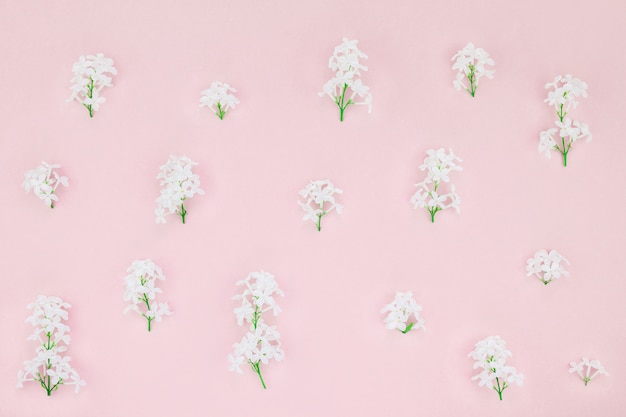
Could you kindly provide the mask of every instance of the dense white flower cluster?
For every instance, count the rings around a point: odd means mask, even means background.
[[[34,169],[30,170],[25,173],[25,179],[22,186],[27,192],[33,189],[34,194],[44,201],[46,205],[53,209],[54,205],[53,201],[58,201],[58,196],[54,193],[60,184],[66,187],[69,185],[68,178],[69,177],[61,176],[53,169],[61,168],[61,165],[55,164],[48,164],[42,160],[42,163]]]
[[[236,96],[230,93],[236,92],[236,90],[228,84],[216,81],[211,84],[210,88],[201,92],[200,106],[207,106],[222,120],[229,109],[234,108],[239,102]]]
[[[352,104],[368,106],[368,111],[371,112],[372,104],[372,97],[369,87],[365,86],[360,78],[361,76],[361,71],[368,71],[367,67],[360,63],[361,59],[367,59],[367,55],[357,48],[358,41],[344,38],[342,44],[335,47],[333,55],[329,58],[329,68],[335,72],[335,76],[328,81],[323,87],[323,91],[318,94],[321,96],[328,95],[338,106],[340,110],[340,121],[343,121],[345,109]],[[356,102],[356,96],[364,100]],[[351,91],[348,93],[348,87]]]
[[[592,136],[588,126],[580,121],[566,117],[572,108],[576,108],[579,97],[587,98],[587,84],[579,79],[573,78],[569,73],[564,76],[559,75],[555,77],[554,81],[545,85],[545,89],[550,89],[548,96],[544,101],[554,107],[558,118],[555,122],[556,126],[541,132],[539,136],[539,153],[544,153],[546,157],[551,158],[551,151],[557,151],[563,155],[563,165],[567,167],[567,155],[571,150],[574,143],[582,139],[591,140]]]
[[[546,285],[554,279],[558,279],[562,276],[568,276],[569,274],[562,263],[570,263],[560,254],[554,250],[548,251],[543,249],[536,252],[533,258],[528,258],[526,268],[527,276],[531,276],[534,275]]]
[[[171,156],[166,164],[161,166],[157,179],[161,180],[160,185],[164,186],[161,190],[160,195],[156,200],[157,206],[155,210],[156,218],[156,223],[166,223],[165,216],[171,214],[177,214],[181,216],[182,222],[184,225],[187,212],[184,206],[184,200],[192,197],[196,194],[204,195],[204,191],[200,187],[200,183],[199,176],[191,171],[193,166],[198,164],[185,156]]]
[[[125,283],[125,289],[124,300],[129,303],[124,312],[135,311],[147,320],[148,324],[148,331],[151,331],[152,320],[160,322],[164,316],[172,314],[167,303],[157,303],[155,300],[157,293],[162,293],[161,289],[157,287],[157,280],[165,280],[162,269],[151,260],[148,259],[144,260],[134,260],[127,271],[128,273],[124,279]]]
[[[592,379],[598,375],[609,375],[599,360],[590,360],[584,356],[581,362],[570,362],[570,367],[569,372],[572,373],[576,372],[583,381],[586,386]],[[591,369],[595,369],[595,373],[591,374]]]
[[[310,220],[315,223],[318,231],[321,231],[321,221],[322,217],[330,212],[334,209],[340,214],[342,212],[343,206],[337,203],[334,195],[344,193],[341,189],[335,187],[329,179],[312,181],[304,188],[298,192],[306,201],[298,201],[298,204],[302,207],[305,212],[303,219],[305,221]]]
[[[237,286],[244,286],[244,292],[233,297],[236,300],[241,300],[241,306],[233,310],[241,327],[245,323],[249,324],[249,330],[239,343],[233,344],[233,354],[229,355],[230,370],[242,374],[241,365],[246,361],[258,376],[264,388],[267,388],[260,370],[261,364],[268,364],[269,360],[274,359],[280,362],[284,357],[284,352],[281,348],[280,335],[275,326],[267,325],[261,314],[271,310],[276,316],[281,310],[275,299],[276,295],[284,296],[273,276],[269,273],[262,271],[250,273],[244,280],[237,282]]]
[[[90,117],[93,117],[93,112],[99,110],[100,104],[105,103],[105,98],[100,95],[100,91],[105,87],[113,87],[111,75],[116,75],[117,71],[113,65],[113,60],[105,57],[101,52],[96,55],[81,56],[77,62],[73,64],[72,70],[74,74],[74,78],[70,81],[73,83],[71,87],[72,94],[70,100],[78,100],[89,112]]]
[[[381,311],[381,313],[389,312],[388,316],[385,318],[386,328],[391,330],[396,329],[405,334],[414,329],[416,330],[420,328],[425,330],[424,319],[419,315],[422,310],[422,306],[417,303],[413,296],[412,291],[407,292],[397,292],[392,303],[386,305]],[[413,315],[415,321],[410,321]]]
[[[453,82],[453,86],[460,91],[462,88],[474,97],[478,84],[480,78],[485,77],[492,79],[495,71],[486,69],[487,65],[491,66],[496,65],[494,61],[484,49],[475,47],[473,43],[469,42],[463,49],[458,51],[452,58],[454,62],[452,69],[458,71],[456,78]],[[466,86],[465,79],[469,82],[469,86]]]
[[[442,193],[440,187],[442,182],[449,183],[450,181],[449,174],[454,171],[460,171],[463,169],[455,162],[461,162],[461,159],[454,155],[451,149],[448,154],[443,147],[436,150],[432,149],[427,151],[427,156],[419,169],[423,171],[427,169],[427,178],[422,182],[415,185],[419,188],[410,200],[414,207],[426,208],[429,212],[431,216],[431,220],[433,223],[436,213],[450,207],[455,208],[459,213],[461,200],[457,193],[454,184],[450,184],[450,189],[448,193]]]
[[[63,355],[70,343],[69,326],[63,322],[69,318],[66,309],[71,306],[57,297],[48,297],[40,295],[35,302],[28,305],[28,309],[32,309],[34,313],[25,321],[35,326],[35,332],[26,340],[34,340],[38,342],[35,358],[24,362],[24,370],[19,370],[17,387],[22,388],[25,381],[37,381],[46,391],[48,396],[61,385],[75,385],[75,393],[79,392],[81,386],[86,385],[85,381],[80,378],[78,373],[70,364],[71,358]]]
[[[484,386],[490,389],[494,389],[498,394],[501,401],[502,399],[502,392],[512,384],[515,383],[522,386],[524,380],[524,376],[516,371],[514,367],[506,365],[506,358],[512,356],[512,353],[506,349],[505,342],[498,336],[491,336],[475,344],[475,349],[467,355],[476,361],[473,366],[474,370],[480,368],[481,372],[470,379],[475,380],[479,380],[479,386]]]

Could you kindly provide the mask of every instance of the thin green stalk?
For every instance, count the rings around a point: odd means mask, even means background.
[[[266,385],[262,376],[260,368],[260,362],[255,362],[257,363],[250,362],[252,368],[259,377],[261,382],[264,389],[267,389]]]
[[[179,213],[177,213],[181,216],[182,222],[184,225],[185,223],[185,217],[187,213],[187,212],[185,208],[183,203],[181,203],[181,208]]]
[[[469,65],[469,67],[468,67],[470,71],[467,75],[467,77],[470,83],[470,89],[466,89],[467,92],[471,94],[472,97],[475,97],[475,93],[477,88],[477,86],[475,83],[476,80],[475,75],[475,68],[473,65]]]
[[[347,107],[351,104],[353,104],[352,100],[350,98],[346,103],[345,98],[345,96],[348,85],[349,84],[344,84],[342,91],[341,97],[336,97],[336,102],[340,109],[340,121],[344,121],[344,112]]]
[[[218,101],[217,106],[218,112],[217,110],[216,115],[221,119],[219,120],[223,120],[223,118],[226,112],[222,108],[220,103]]]

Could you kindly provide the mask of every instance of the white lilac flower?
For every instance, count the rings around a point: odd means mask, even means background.
[[[280,335],[275,326],[269,326],[261,315],[266,312],[272,311],[275,317],[281,310],[275,299],[276,295],[284,296],[273,276],[265,271],[251,272],[246,278],[236,283],[244,288],[243,292],[232,298],[236,300],[241,300],[241,306],[233,309],[239,325],[249,324],[249,330],[239,343],[233,344],[233,353],[228,357],[230,364],[229,370],[242,373],[241,365],[245,363],[249,364],[254,372],[258,375],[265,390],[266,386],[260,368],[261,364],[267,364],[272,358],[280,362],[284,357],[284,352],[281,348]]]
[[[492,79],[495,71],[486,68],[486,66],[491,66],[496,65],[494,61],[484,49],[475,47],[473,43],[469,42],[463,49],[458,51],[452,58],[454,62],[452,69],[458,71],[455,79],[452,85],[458,90],[464,89],[474,98],[478,85],[479,81],[483,76]],[[469,83],[469,87],[465,83],[466,79]]]
[[[148,331],[151,331],[152,321],[160,322],[164,316],[168,316],[172,314],[167,303],[156,302],[156,294],[163,293],[161,289],[157,287],[157,280],[165,280],[162,269],[151,260],[147,259],[145,260],[134,260],[127,271],[128,273],[124,279],[125,285],[124,301],[128,302],[128,305],[124,312],[134,311],[146,319],[148,324]]]
[[[576,372],[583,381],[586,386],[592,379],[598,375],[609,375],[599,360],[590,360],[584,356],[581,362],[570,362],[570,367],[569,372],[572,373]],[[593,374],[591,373],[592,369],[594,370]]]
[[[77,372],[70,364],[70,357],[62,355],[70,343],[69,326],[63,322],[68,320],[67,308],[71,306],[57,297],[49,297],[40,295],[36,301],[28,305],[28,309],[32,309],[34,313],[25,321],[35,327],[34,333],[26,339],[37,341],[36,356],[32,359],[24,362],[24,369],[19,371],[17,387],[22,388],[24,382],[35,381],[46,390],[48,396],[62,385],[75,385],[75,393],[79,392],[80,388],[86,384],[79,376]]]
[[[343,206],[337,203],[335,199],[335,195],[344,193],[341,189],[335,187],[329,179],[324,180],[311,180],[305,188],[299,191],[299,195],[303,197],[305,201],[298,201],[298,204],[302,207],[305,212],[303,219],[305,221],[310,220],[315,223],[318,231],[321,231],[321,218],[335,209],[339,214],[342,212]]]
[[[323,91],[318,94],[321,96],[327,95],[336,103],[340,110],[340,121],[343,121],[345,111],[348,106],[353,105],[367,105],[370,113],[372,106],[372,97],[369,87],[365,86],[360,78],[361,76],[361,71],[368,71],[367,67],[361,63],[361,59],[367,59],[367,56],[357,48],[358,41],[343,38],[343,42],[335,48],[333,54],[329,60],[329,68],[335,72],[335,76],[328,81],[323,87]],[[357,97],[362,100],[357,102]]]
[[[506,349],[505,342],[498,336],[491,336],[475,344],[475,349],[467,355],[475,361],[472,369],[481,369],[480,373],[472,377],[471,380],[479,380],[479,386],[484,386],[497,392],[501,401],[503,391],[514,383],[522,385],[524,380],[524,376],[517,372],[515,368],[506,364],[506,358],[512,356],[510,351]]]
[[[156,218],[156,223],[166,223],[165,216],[171,214],[177,214],[181,216],[182,223],[185,224],[185,217],[187,213],[184,203],[187,199],[192,197],[196,194],[204,195],[204,191],[200,187],[200,183],[199,176],[191,171],[193,166],[198,164],[185,156],[171,156],[166,164],[160,167],[160,171],[156,178],[160,180],[160,185],[164,186],[161,190],[160,195],[156,200],[157,206],[155,210]]]
[[[53,169],[61,168],[61,165],[55,164],[48,164],[42,161],[42,163],[34,169],[30,170],[25,173],[25,179],[22,186],[27,192],[33,189],[34,194],[44,201],[45,204],[51,208],[54,208],[54,202],[59,200],[55,192],[60,184],[66,187],[69,185],[68,178],[60,175]]]
[[[426,208],[431,216],[431,221],[434,222],[436,213],[442,210],[452,207],[459,213],[461,200],[457,193],[454,184],[450,184],[449,192],[442,192],[441,187],[443,183],[450,183],[449,175],[454,171],[460,171],[463,169],[456,163],[462,161],[450,149],[448,154],[443,147],[436,150],[432,149],[428,150],[423,164],[419,167],[422,171],[427,170],[427,177],[421,182],[415,185],[419,188],[410,200],[414,207]]]
[[[573,78],[569,73],[564,76],[559,75],[555,77],[554,81],[546,84],[545,88],[550,90],[547,97],[544,101],[555,108],[555,111],[558,118],[555,122],[556,128],[551,128],[541,132],[539,136],[539,153],[543,153],[546,157],[551,158],[551,151],[556,151],[562,154],[563,160],[563,165],[567,167],[567,155],[571,150],[574,143],[582,139],[592,141],[592,135],[587,125],[578,120],[574,120],[567,117],[571,109],[575,108],[579,104],[578,99],[587,97],[587,84],[579,79]]]
[[[211,87],[201,92],[200,106],[207,106],[222,120],[229,109],[234,108],[239,102],[236,96],[230,93],[236,92],[236,90],[228,84],[217,81],[211,83]]]
[[[411,291],[406,292],[397,292],[393,301],[382,309],[381,313],[390,312],[385,319],[386,328],[391,330],[396,329],[405,334],[414,329],[416,330],[421,328],[425,330],[424,321],[420,314],[422,307],[415,300]]]
[[[100,106],[106,99],[99,94],[104,87],[113,87],[111,75],[116,75],[117,71],[114,66],[113,60],[105,57],[101,52],[96,55],[81,56],[77,62],[73,64],[72,70],[74,74],[72,81],[70,100],[78,100],[88,111],[91,118],[93,115],[94,111],[98,111]]]
[[[565,269],[564,264],[569,262],[561,254],[554,250],[548,251],[543,249],[536,252],[533,258],[528,258],[526,268],[527,276],[535,276],[546,285],[552,281],[552,280],[560,278],[562,276],[568,276],[569,274]]]

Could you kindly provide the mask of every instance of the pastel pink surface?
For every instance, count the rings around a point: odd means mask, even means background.
[[[0,305],[0,416],[165,416],[169,415],[348,416],[490,416],[622,416],[626,411],[623,381],[625,373],[625,222],[623,126],[626,63],[623,18],[626,6],[622,1],[393,1],[185,1],[174,3],[144,1],[4,1],[0,1],[0,152],[2,175],[0,215],[3,301]],[[284,312],[273,320],[282,334],[286,360],[262,368],[269,388],[264,392],[252,370],[241,376],[228,371],[227,355],[243,333],[232,313],[236,281],[261,268],[274,274],[286,296],[279,301]],[[16,390],[18,369],[34,353],[25,307],[40,294],[60,296],[70,304],[71,362],[88,384],[78,395],[64,386],[50,398],[33,383]],[[538,133],[554,123],[543,85],[558,74],[570,73],[589,83],[589,96],[574,112],[591,127],[595,140],[577,144],[566,167],[537,153]],[[326,62],[343,36],[358,40],[370,70],[362,76],[375,98],[371,115],[362,107],[349,108],[341,124],[335,104],[316,94],[332,75]],[[460,214],[445,210],[432,225],[425,210],[415,210],[408,202],[423,174],[418,168],[428,148],[449,147],[464,160],[454,180],[463,201]],[[171,153],[194,159],[206,195],[192,198],[186,226],[171,216],[166,225],[155,225],[153,211],[159,187],[155,174]],[[153,258],[164,270],[163,297],[175,312],[147,333],[141,317],[123,314],[123,276],[133,259]],[[525,385],[505,390],[504,399],[471,381],[473,363],[467,356],[476,341],[499,334],[513,353],[510,363],[527,376]],[[77,102],[68,103],[72,64],[81,55],[101,52],[114,59],[119,73],[93,120]],[[496,62],[495,80],[482,80],[475,99],[452,88],[451,55],[470,41],[487,50]],[[325,217],[321,234],[303,221],[297,193],[310,179],[330,178],[343,191],[344,214]],[[24,172],[43,160],[60,164],[71,182],[54,211],[20,188]],[[422,307],[428,331],[403,334],[386,330],[380,310],[398,290],[412,290]],[[570,276],[546,286],[525,274],[525,260],[541,248],[556,249],[571,261]],[[236,87],[241,104],[221,121],[199,105],[200,92],[217,79]],[[568,363],[584,356],[600,359],[611,375],[595,379],[588,387],[568,372]]]

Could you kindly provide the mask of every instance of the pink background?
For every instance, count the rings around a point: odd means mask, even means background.
[[[624,239],[626,229],[624,188],[625,4],[621,1],[381,1],[126,1],[48,1],[0,0],[0,110],[2,301],[0,305],[0,415],[14,417],[42,415],[72,417],[202,415],[239,416],[533,416],[618,416],[626,414]],[[252,370],[241,376],[228,371],[227,354],[243,334],[232,313],[236,281],[261,268],[274,274],[286,296],[279,301],[284,311],[273,321],[281,331],[286,359],[262,368],[269,389],[264,392]],[[57,295],[70,303],[71,362],[88,384],[78,395],[64,386],[50,398],[34,383],[15,389],[17,370],[35,353],[25,307],[40,294]],[[548,159],[537,153],[538,133],[552,125],[555,116],[544,101],[544,84],[560,73],[569,73],[589,83],[589,97],[571,114],[589,124],[595,140],[576,144],[565,170],[559,158]],[[372,114],[363,107],[350,108],[341,124],[335,104],[316,95],[331,74],[327,59],[343,36],[358,40],[371,70],[362,77],[375,96]],[[428,148],[451,147],[463,160],[463,171],[453,177],[463,201],[460,216],[450,210],[438,214],[433,226],[425,210],[414,210],[408,200],[424,174],[417,169]],[[147,332],[142,317],[123,314],[123,277],[132,260],[149,258],[161,265],[166,276],[163,297],[176,313]],[[166,225],[155,225],[153,211],[159,187],[155,174],[171,153],[195,159],[205,195],[192,198],[186,226],[171,216]],[[476,341],[499,334],[513,353],[510,363],[526,375],[526,385],[505,390],[504,399],[471,381],[472,361],[466,357]],[[119,74],[103,93],[107,100],[92,120],[79,104],[68,102],[72,63],[81,55],[101,52],[114,59]],[[475,99],[452,88],[451,55],[470,41],[486,49],[496,61],[495,80],[482,80]],[[325,217],[321,234],[311,222],[302,222],[297,193],[310,179],[329,178],[343,190],[344,214]],[[20,188],[24,172],[43,160],[61,164],[70,181],[54,211]],[[422,307],[428,331],[404,335],[385,329],[380,311],[397,290],[412,290]],[[524,274],[525,260],[540,248],[556,249],[571,261],[571,276],[546,286]],[[237,87],[241,104],[222,121],[199,105],[200,92],[217,79]],[[568,371],[568,363],[583,356],[600,359],[611,375],[597,378],[587,387]]]

